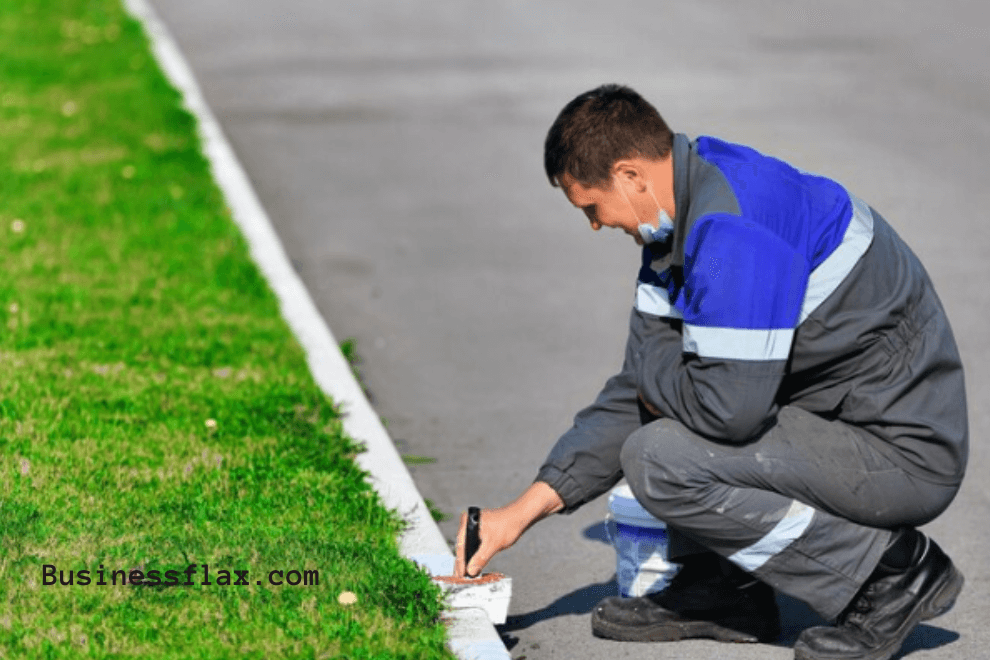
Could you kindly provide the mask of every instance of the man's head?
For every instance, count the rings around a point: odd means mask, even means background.
[[[586,215],[593,229],[597,230],[604,226],[623,230],[641,244],[643,235],[648,236],[659,226],[658,213],[674,214],[672,154],[673,134],[654,107],[630,88],[617,85],[604,85],[579,96],[565,106],[548,132],[544,152],[545,169],[552,186],[562,188],[569,201]]]
[[[585,187],[611,188],[612,166],[621,159],[638,157],[650,160],[665,159],[670,153],[673,141],[673,133],[653,106],[632,89],[614,84],[607,84],[579,95],[564,107],[549,130],[545,141],[544,166],[551,185],[560,187],[562,175],[566,174]]]

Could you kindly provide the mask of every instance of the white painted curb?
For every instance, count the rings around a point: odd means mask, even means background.
[[[164,24],[146,0],[124,0],[125,8],[143,24],[154,54],[165,75],[183,95],[186,108],[196,117],[205,154],[212,166],[214,177],[224,194],[233,216],[248,242],[251,255],[280,301],[282,315],[306,352],[308,365],[317,383],[345,412],[343,424],[348,435],[366,445],[367,451],[358,456],[357,463],[371,475],[372,484],[380,494],[386,506],[398,512],[410,524],[399,540],[401,553],[427,568],[448,564],[452,559],[452,554],[378,416],[364,395],[329,328],[318,311],[303,283],[291,266],[282,246],[241,165],[201,93],[189,66]],[[448,645],[457,657],[467,660],[508,660],[510,656],[493,626],[480,609],[453,610],[448,625]]]

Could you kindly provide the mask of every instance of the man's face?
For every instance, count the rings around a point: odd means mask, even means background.
[[[598,186],[587,188],[565,172],[560,179],[561,188],[568,200],[576,207],[584,212],[593,230],[597,231],[602,227],[609,227],[623,230],[633,238],[638,245],[644,244],[638,230],[640,222],[627,194],[619,188],[621,182],[613,180],[613,184],[608,190]]]

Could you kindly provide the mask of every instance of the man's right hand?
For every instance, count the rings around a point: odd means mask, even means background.
[[[456,543],[456,557],[454,575],[459,576],[477,577],[495,554],[513,545],[531,525],[564,508],[564,502],[551,487],[542,482],[534,482],[522,495],[509,505],[494,509],[482,509],[480,517],[480,545],[469,566],[465,566],[464,556],[467,519],[467,512],[462,513]]]

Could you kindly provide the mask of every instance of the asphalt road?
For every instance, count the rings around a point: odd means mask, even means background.
[[[832,2],[525,2],[518,0],[344,3],[321,0],[155,0],[155,5],[182,47],[296,266],[338,338],[355,337],[374,404],[403,452],[437,459],[413,469],[421,493],[451,515],[470,504],[503,505],[529,484],[551,444],[620,364],[639,251],[625,235],[596,234],[542,174],[542,140],[557,111],[573,96],[605,81],[630,84],[654,102],[675,130],[743,142],[839,180],[882,212],[924,260],[948,309],[966,363],[973,447],[968,481],[950,510],[928,528],[967,575],[967,588],[953,612],[916,630],[907,643],[910,658],[990,658],[986,613],[990,607],[990,484],[990,341],[990,189],[986,174],[990,149],[990,7],[981,2],[836,1]],[[600,531],[606,503],[597,501],[571,516],[557,516],[537,526],[490,566],[515,578],[510,620],[500,630],[514,658],[791,658],[789,644],[812,618],[804,606],[784,598],[784,640],[773,646],[726,646],[708,642],[644,645],[607,642],[590,636],[589,613],[599,598],[614,593],[614,553]],[[454,520],[441,527],[452,539]]]

